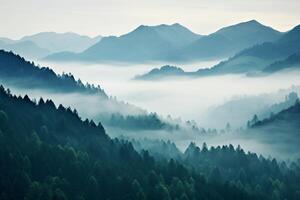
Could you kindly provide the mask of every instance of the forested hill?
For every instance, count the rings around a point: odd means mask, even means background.
[[[22,57],[11,52],[7,52],[3,50],[0,50],[0,80],[13,85],[17,87],[28,88],[48,89],[57,92],[78,92],[90,94],[99,94],[103,96],[107,97],[104,91],[98,86],[88,84],[84,85],[80,80],[75,80],[72,74],[66,74],[58,75],[52,70],[50,68],[37,66],[32,62],[27,61]]]
[[[98,199],[125,200],[174,200],[205,199],[228,200],[237,199],[241,200],[266,199],[288,199],[295,200],[299,199],[300,172],[299,163],[294,163],[288,167],[284,162],[280,163],[275,160],[269,160],[252,153],[246,153],[240,148],[234,149],[233,146],[212,148],[208,149],[205,143],[201,149],[192,142],[184,154],[180,153],[180,157],[175,160],[168,157],[157,159],[141,147],[138,153],[130,142],[124,140],[110,139],[106,134],[101,124],[96,125],[93,121],[81,120],[76,112],[61,106],[56,108],[52,101],[40,99],[38,103],[31,101],[28,96],[22,97],[13,96],[10,92],[1,86],[0,95],[0,199],[22,199],[31,200],[41,199],[45,200],[56,199],[77,199],[94,200]],[[174,144],[166,143],[162,146],[170,145],[176,148]]]
[[[276,114],[271,115],[270,117],[262,120],[258,120],[258,119],[254,117],[251,122],[249,122],[251,127],[259,129],[264,128],[269,128],[273,129],[277,131],[281,131],[284,130],[284,132],[293,132],[297,134],[299,133],[300,123],[300,104],[298,98],[294,106],[292,106]]]
[[[181,164],[173,160],[163,160],[158,162],[145,151],[137,153],[131,144],[125,141],[111,140],[106,134],[101,124],[96,125],[90,120],[82,121],[75,111],[60,106],[56,108],[52,102],[41,100],[37,103],[33,102],[26,95],[24,98],[11,95],[9,91],[0,86],[0,93],[0,199],[48,200],[53,199],[63,200],[70,199],[83,200],[106,199],[117,200],[121,199],[128,200],[155,200],[160,199],[164,200],[179,199],[183,200],[190,199],[262,199],[260,195],[254,195],[232,184],[217,182],[209,182],[202,176],[189,170]]]
[[[10,130],[19,133],[27,134],[27,136],[34,134],[40,137],[40,139],[50,141],[54,144],[66,144],[72,142],[84,143],[84,138],[89,137],[100,137],[107,140],[108,138],[103,127],[100,122],[97,126],[93,121],[86,120],[82,121],[78,115],[76,110],[71,110],[70,108],[66,108],[60,105],[56,108],[55,104],[50,100],[45,101],[41,98],[38,102],[32,102],[26,94],[23,98],[12,95],[9,90],[5,90],[3,86],[0,86],[0,99],[1,121],[1,125],[3,129],[10,127]],[[72,139],[68,138],[72,136]]]
[[[87,100],[85,103],[87,104],[90,102],[94,105],[93,111],[88,116],[97,121],[100,121],[109,126],[120,127],[128,129],[154,130],[163,129],[174,129],[175,125],[165,121],[156,115],[149,114],[143,109],[108,96],[100,86],[95,86],[88,83],[84,85],[80,80],[76,80],[72,74],[66,74],[58,75],[50,68],[37,66],[32,62],[27,61],[23,58],[11,52],[0,50],[0,83],[8,87],[11,87],[23,89],[27,94],[31,92],[31,89],[47,90],[44,92],[63,93],[64,96],[67,93],[74,93],[90,97],[91,102]],[[62,102],[58,102],[66,105],[70,105],[70,101]],[[78,108],[80,113],[85,112],[86,110]],[[113,119],[113,116],[119,117]]]

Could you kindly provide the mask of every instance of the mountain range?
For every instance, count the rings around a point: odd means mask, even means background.
[[[120,36],[98,37],[92,38],[72,33],[62,33],[46,32],[24,37],[16,41],[6,38],[0,38],[0,48],[12,51],[29,59],[39,59],[43,58],[47,60],[58,61],[115,62],[143,62],[152,61],[179,62],[201,60],[219,58],[230,58],[208,69],[201,69],[193,73],[179,73],[179,75],[192,75],[200,76],[217,75],[231,73],[272,73],[291,65],[289,68],[295,68],[299,61],[295,58],[299,55],[300,49],[299,45],[300,37],[300,26],[297,26],[293,29],[285,33],[277,31],[254,20],[241,23],[223,28],[209,35],[201,35],[194,33],[185,27],[177,23],[170,25],[165,24],[154,26],[148,26],[142,25],[130,32]],[[168,69],[158,73],[168,73]]]
[[[51,53],[49,50],[42,48],[31,41],[15,41],[7,42],[7,40],[4,40],[0,39],[0,49],[1,49],[14,52],[15,53],[23,56],[27,58],[28,59],[42,58],[46,56]]]
[[[182,55],[184,59],[192,60],[220,58],[223,58],[234,55],[235,53],[244,49],[251,46],[265,42],[277,40],[282,34],[282,33],[261,24],[255,20],[250,21],[241,23],[223,28],[214,33],[207,36],[201,38],[179,51],[179,54]]]
[[[282,33],[263,25],[256,21],[252,20],[227,27],[221,29],[216,32],[206,36],[195,34],[185,27],[177,23],[171,25],[145,26],[143,25],[130,32],[119,37],[104,37],[101,41],[80,53],[68,53],[66,52],[54,54],[45,58],[48,60],[58,60],[63,61],[74,60],[95,62],[108,61],[144,62],[149,61],[184,61],[199,60],[217,58],[226,58],[233,55],[243,49],[260,43],[273,41],[278,39]]]
[[[65,33],[47,32],[43,32],[32,35],[25,36],[18,40],[14,40],[7,38],[0,38],[0,48],[8,51],[12,51],[25,57],[28,59],[39,59],[56,52],[68,51],[75,52],[80,52],[86,49],[96,43],[100,41],[102,37],[98,36],[93,38],[87,36],[83,36],[75,33],[69,32]]]
[[[69,53],[70,54],[60,53],[48,56],[46,59],[51,60],[80,60],[96,62],[103,61],[123,61],[132,62],[156,60],[163,60],[168,59],[169,56],[178,49],[197,40],[201,36],[196,34],[179,24],[168,25],[162,24],[164,25],[152,26],[146,26],[142,25],[131,32],[118,37],[112,36],[103,38],[101,41],[79,54]]]
[[[221,62],[214,66],[210,68],[200,69],[196,71],[192,72],[184,72],[181,68],[175,67],[181,73],[170,73],[170,71],[174,71],[174,67],[168,68],[163,67],[159,70],[153,70],[149,72],[139,76],[135,79],[146,80],[156,80],[170,77],[170,75],[175,76],[182,76],[197,77],[218,75],[227,74],[238,74],[245,73],[251,75],[266,75],[281,71],[287,69],[299,69],[300,65],[300,25],[287,32],[283,34],[276,40],[272,42],[265,42],[261,44],[255,45],[249,48],[242,50],[232,57],[226,60]],[[153,76],[155,71],[155,77]]]
[[[287,57],[300,52],[300,25],[294,28],[281,36],[280,38],[273,42],[266,42],[246,49],[238,53],[233,57],[224,62],[222,62],[212,68],[208,70],[199,70],[200,75],[210,75],[232,73],[246,73],[264,70],[267,66],[278,61],[287,59]]]

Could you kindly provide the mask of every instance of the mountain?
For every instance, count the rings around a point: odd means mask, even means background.
[[[42,48],[34,43],[35,42],[27,41],[21,41],[15,42],[17,41],[12,41],[8,42],[7,40],[0,40],[0,49],[2,49],[8,51],[12,51],[25,57],[29,59],[32,59],[41,58],[46,56],[51,52],[46,49]]]
[[[260,59],[273,60],[280,58],[284,58],[300,51],[300,47],[299,43],[300,39],[300,25],[295,27],[294,28],[283,35],[277,40],[271,43],[264,43],[245,50],[239,53],[237,56],[248,56],[260,58]]]
[[[255,20],[251,20],[251,21],[241,23],[227,27],[221,29],[214,34],[219,34],[231,40],[235,40],[236,42],[240,43],[241,47],[245,48],[241,46],[253,46],[255,44],[257,44],[268,41],[274,41],[278,39],[278,38],[283,34],[279,32],[270,27],[264,25],[260,23]]]
[[[37,66],[32,62],[27,61],[22,57],[11,52],[0,50],[0,76],[1,82],[13,85],[20,88],[41,89],[46,89],[55,92],[60,92],[67,93],[76,92],[88,94],[96,94],[108,98],[106,94],[100,87],[101,86],[96,87],[89,85],[84,85],[80,80],[76,81],[72,74],[67,74],[57,75],[54,71],[49,68],[43,67],[41,68]]]
[[[163,60],[172,58],[172,54],[175,50],[192,42],[201,37],[179,24],[174,24],[172,25],[146,26],[142,25],[129,33],[118,37],[106,37],[96,44],[79,54],[68,54],[68,58],[66,59],[59,54],[54,54],[47,57],[48,60],[74,60],[97,61],[119,61],[136,62],[140,61]]]
[[[248,123],[250,126],[250,128],[266,132],[273,133],[279,133],[292,134],[298,137],[293,138],[299,140],[300,117],[300,107],[299,98],[294,105],[278,113],[273,115],[268,118],[261,120],[259,120],[254,117],[251,122],[250,120]]]
[[[169,42],[177,48],[179,48],[191,43],[202,37],[203,36],[194,33],[187,28],[183,26],[178,23],[174,23],[176,24],[168,25],[164,24],[156,26],[151,26],[162,38]]]
[[[161,79],[169,77],[176,76],[185,75],[185,73],[181,68],[173,66],[166,65],[159,68],[155,68],[150,71],[150,72],[140,75],[138,75],[133,79],[138,80],[154,80]]]
[[[46,32],[42,32],[32,35],[23,37],[19,40],[12,40],[8,38],[0,38],[0,49],[11,51],[27,58],[28,59],[40,59],[57,52],[63,52],[67,51],[74,52],[79,52],[83,51],[89,47],[100,41],[102,37],[98,36],[93,38],[86,36],[79,35],[71,32],[65,33]]]
[[[199,70],[199,76],[216,75],[220,74],[237,73],[244,73],[261,72],[265,68],[275,62],[279,61],[299,52],[300,52],[300,25],[282,35],[278,40],[271,42],[266,42],[246,49],[238,53],[234,56],[226,61],[221,62],[210,69],[205,69]]]
[[[265,42],[278,40],[277,39],[283,34],[269,27],[265,26],[254,20],[245,22],[223,28],[214,33],[207,36],[202,37],[179,51],[179,55],[188,60],[192,59],[197,60],[195,59],[219,58],[223,58],[234,55],[236,53],[248,47]]]
[[[0,37],[0,42],[4,44],[10,44],[16,42],[14,40],[4,37]]]
[[[243,127],[247,124],[245,122],[256,114],[260,120],[268,117],[273,114],[277,114],[283,110],[286,109],[295,104],[296,100],[298,99],[298,95],[300,91],[300,87],[295,86],[285,89],[280,89],[279,91],[272,93],[268,93],[257,95],[248,95],[240,97],[235,97],[227,101],[220,105],[214,106],[210,108],[205,116],[205,121],[209,122],[213,121],[215,128],[223,128],[225,124],[224,119],[228,121],[232,127]]]
[[[68,51],[75,52],[79,52],[83,51],[89,47],[100,41],[102,37],[98,36],[93,38],[86,36],[81,35],[71,32],[64,33],[48,32],[43,32],[32,35],[26,36],[20,39],[20,41],[31,41],[33,42],[42,48],[46,49],[53,53],[57,52]]]
[[[166,78],[171,75],[180,77],[184,76],[197,77],[218,75],[227,74],[236,74],[243,73],[252,74],[256,75],[257,73],[260,75],[272,73],[283,70],[288,69],[299,69],[300,65],[300,25],[294,28],[288,32],[282,35],[278,40],[271,42],[266,42],[243,50],[238,53],[234,56],[225,61],[223,61],[216,65],[210,68],[200,69],[196,71],[192,72],[186,72],[182,71],[178,73],[168,73],[168,70],[162,70],[154,69],[150,72],[136,78],[143,80],[154,78],[154,74],[155,75],[160,77],[155,80]],[[223,37],[218,36],[220,40],[219,42],[216,42],[215,46],[217,46],[217,43],[221,44],[221,38]],[[204,39],[203,36],[200,40]]]
[[[121,60],[127,61],[138,60],[152,60],[160,59],[161,55],[172,50],[174,47],[170,42],[161,37],[157,31],[151,27],[147,26],[141,26],[133,31],[125,35],[118,37],[111,37],[105,38],[101,41],[88,49],[79,55],[84,58],[100,60],[112,60],[116,61]]]
[[[169,61],[179,61],[196,60],[228,57],[245,48],[258,44],[278,39],[283,34],[273,29],[263,25],[254,20],[223,28],[216,32],[207,36],[201,36],[192,32],[178,23],[171,25],[145,26],[141,26],[129,33],[118,37],[109,37],[105,38],[101,41],[85,51],[79,54],[64,53],[69,56],[65,58],[60,54],[52,54],[45,59],[54,60],[81,60],[94,62],[105,61],[122,61],[133,62],[166,60]]]

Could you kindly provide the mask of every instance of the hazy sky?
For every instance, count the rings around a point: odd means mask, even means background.
[[[186,26],[195,32],[202,34],[210,33],[224,26],[247,20],[254,19],[271,26],[281,31],[285,31],[300,23],[300,0],[0,0],[0,36],[15,38],[34,33],[44,31],[48,31],[65,32],[70,31],[93,36],[100,34],[103,35],[119,35],[130,31],[141,24],[145,24],[152,25],[164,23],[171,24],[177,22]]]

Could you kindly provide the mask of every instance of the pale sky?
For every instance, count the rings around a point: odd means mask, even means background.
[[[39,32],[45,31],[66,32],[70,31],[91,36],[101,35],[105,36],[110,35],[118,35],[126,33],[132,30],[141,24],[150,25],[179,23],[189,28],[193,31],[200,34],[207,34],[215,31],[222,27],[244,21],[255,19],[262,23],[281,31],[286,31],[299,24],[300,24],[300,0],[0,0],[0,37],[8,37],[17,39],[23,36]]]

